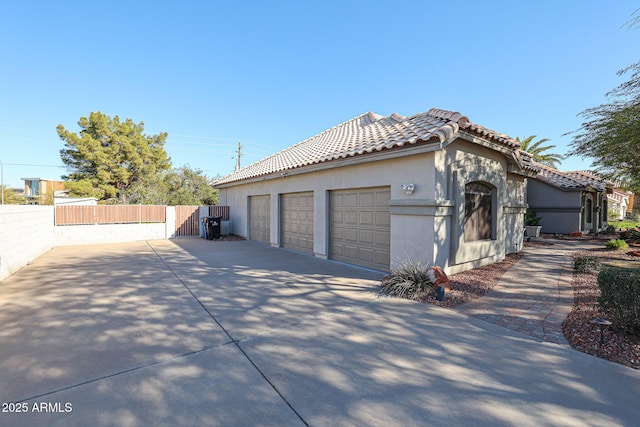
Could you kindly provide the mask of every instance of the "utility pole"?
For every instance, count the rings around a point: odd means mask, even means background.
[[[242,147],[241,142],[238,142],[237,149],[236,159],[237,159],[236,169],[235,169],[236,171],[240,170],[241,166],[241,158],[242,154],[241,151]]]

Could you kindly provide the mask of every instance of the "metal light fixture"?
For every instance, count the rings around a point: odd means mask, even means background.
[[[415,185],[412,183],[408,183],[410,184],[401,184],[401,187],[405,193],[405,194],[410,195],[415,191]]]

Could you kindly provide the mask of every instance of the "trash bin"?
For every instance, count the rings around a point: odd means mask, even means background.
[[[207,239],[210,240],[217,239],[221,237],[221,223],[222,217],[207,217]]]

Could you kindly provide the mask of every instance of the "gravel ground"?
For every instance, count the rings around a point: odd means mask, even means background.
[[[451,308],[459,305],[471,300],[482,296],[494,287],[505,272],[521,259],[524,255],[521,253],[507,255],[503,261],[450,276],[451,286],[451,291],[447,293],[445,301],[437,301],[435,296],[430,295],[418,299],[422,302],[438,305],[442,307]]]

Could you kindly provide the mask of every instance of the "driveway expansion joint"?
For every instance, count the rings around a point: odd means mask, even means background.
[[[164,259],[147,240],[148,245],[165,266],[183,286],[209,316],[229,338],[234,345],[257,371],[260,375],[272,388],[284,402],[303,423],[306,427],[309,425],[302,416],[275,385],[257,365],[239,344],[239,340],[235,339],[230,333],[210,311],[187,284],[182,279],[177,273]]]

